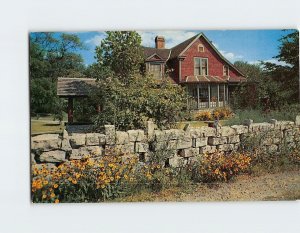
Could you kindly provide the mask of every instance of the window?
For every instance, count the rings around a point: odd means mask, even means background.
[[[208,75],[208,59],[206,58],[194,58],[194,75]]]
[[[224,65],[223,68],[223,76],[229,76],[229,67],[226,65]]]
[[[198,47],[198,52],[204,52],[204,46],[201,44],[199,44]]]
[[[161,64],[157,63],[150,63],[149,66],[149,73],[152,74],[155,79],[161,79],[162,77],[162,71],[161,67],[162,68]]]

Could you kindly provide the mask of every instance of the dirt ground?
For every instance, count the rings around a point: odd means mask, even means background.
[[[271,174],[263,174],[258,176],[242,175],[238,176],[233,180],[228,183],[200,184],[193,184],[184,189],[182,188],[168,189],[158,193],[144,193],[124,198],[120,201],[152,201],[156,202],[173,201],[185,201],[189,202],[198,201],[251,201],[286,200],[300,200],[300,170],[295,170],[293,171],[288,171]]]

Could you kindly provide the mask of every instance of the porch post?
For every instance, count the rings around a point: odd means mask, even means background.
[[[210,108],[210,84],[208,84],[208,108]]]
[[[227,92],[226,90],[227,98],[227,103],[229,106],[229,85],[227,85]]]
[[[68,99],[68,110],[67,108],[68,116],[68,123],[73,123],[73,99],[74,98],[70,97]]]
[[[227,106],[226,101],[226,84],[224,84],[224,93],[223,96],[224,94],[223,100],[223,102],[224,108],[226,104]]]
[[[219,107],[220,106],[219,101],[220,97],[219,99],[220,95],[219,97],[220,93],[219,95],[220,89],[219,88],[219,84],[217,84],[217,107]]]
[[[199,84],[197,84],[197,109],[201,108],[200,107],[199,98]]]

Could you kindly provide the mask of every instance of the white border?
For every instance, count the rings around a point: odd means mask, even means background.
[[[0,232],[65,232],[131,232],[203,232],[208,233],[212,232],[251,233],[256,232],[289,233],[300,232],[299,216],[300,208],[300,202],[212,203],[171,203],[87,204],[53,205],[31,205],[29,199],[29,104],[27,43],[29,31],[54,31],[61,30],[76,31],[80,30],[133,29],[236,29],[299,28],[300,1],[284,0],[269,1],[255,0],[247,1],[229,0],[225,1],[221,0],[208,1],[190,0],[181,1],[167,0],[163,1],[159,0],[146,1],[142,0],[130,0],[124,1],[118,0],[102,1],[90,0],[33,0],[27,1],[7,0],[1,2],[0,15],[1,28],[0,33],[0,65],[1,93],[0,104],[1,108],[0,121],[1,164],[0,173]]]

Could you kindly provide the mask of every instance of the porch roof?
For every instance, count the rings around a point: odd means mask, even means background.
[[[246,80],[246,78],[242,77],[228,77],[210,76],[185,76],[187,77],[183,77],[180,83],[184,84],[185,83],[234,83],[245,82]]]
[[[83,97],[88,95],[90,90],[94,86],[96,86],[96,79],[88,78],[71,78],[59,77],[57,81],[57,95],[60,97]]]

